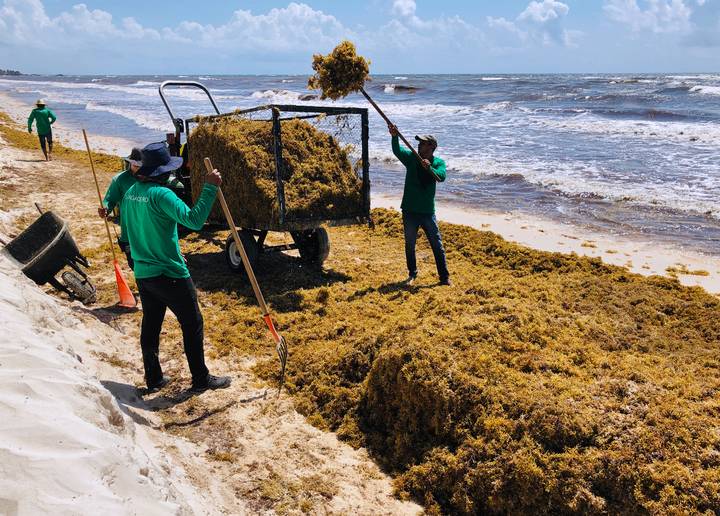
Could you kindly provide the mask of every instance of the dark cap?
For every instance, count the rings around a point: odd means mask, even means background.
[[[431,135],[427,134],[423,135],[416,135],[415,138],[416,140],[421,142],[424,141],[431,143],[436,147],[437,147],[438,143],[435,137]]]
[[[123,159],[133,165],[138,166],[138,167],[142,165],[142,153],[140,148],[134,147],[131,151],[130,155],[124,158]]]

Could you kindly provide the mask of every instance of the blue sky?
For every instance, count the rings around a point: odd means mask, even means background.
[[[66,0],[0,0],[0,68],[13,68],[32,73],[105,73],[128,74],[195,73],[258,74],[271,73],[309,73],[312,53],[328,51],[344,37],[356,42],[360,53],[372,60],[372,73],[395,73],[710,72],[720,71],[720,0],[538,0],[470,1],[452,0],[278,1],[177,0],[172,2],[144,0],[87,0],[83,3]]]

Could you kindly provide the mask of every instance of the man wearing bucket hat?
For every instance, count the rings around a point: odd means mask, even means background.
[[[223,388],[230,386],[230,378],[210,375],[205,364],[203,345],[203,320],[198,304],[196,291],[186,264],[180,251],[177,232],[178,223],[194,230],[201,229],[211,210],[221,178],[217,171],[207,175],[205,184],[193,208],[189,208],[171,189],[165,187],[169,173],[182,166],[182,157],[171,157],[165,142],[148,144],[142,151],[142,164],[136,175],[138,181],[126,192],[121,204],[121,211],[134,263],[134,272],[142,304],[143,314],[140,339],[147,387],[149,392],[154,392],[168,383],[169,379],[163,375],[159,360],[159,342],[161,329],[167,307],[175,314],[182,329],[184,349],[192,377],[192,391],[197,393],[209,389]]]
[[[37,127],[37,132],[39,137],[40,145],[46,160],[51,160],[53,147],[52,132],[51,125],[58,119],[50,109],[46,107],[44,100],[38,99],[36,102],[36,108],[33,109],[28,119],[28,132],[32,134],[32,124],[34,120]]]
[[[446,166],[444,161],[434,155],[437,145],[437,139],[431,135],[419,135],[414,137],[418,142],[418,153],[423,161],[418,160],[412,151],[399,145],[397,126],[389,125],[393,153],[406,168],[403,196],[401,206],[403,220],[406,260],[408,271],[407,285],[413,284],[417,276],[416,255],[415,251],[418,229],[422,227],[432,248],[441,285],[451,285],[442,239],[435,214],[435,203],[436,183],[444,181],[446,177]]]
[[[98,215],[102,218],[107,218],[110,213],[117,207],[119,208],[121,202],[125,194],[137,181],[135,175],[142,165],[142,156],[140,148],[133,148],[129,156],[123,159],[125,163],[125,169],[114,176],[113,177],[104,197],[103,202],[103,207],[98,209]],[[130,252],[130,248],[127,237],[127,232],[120,212],[120,221],[121,231],[118,240],[118,245],[125,254],[127,258],[130,268],[134,269],[134,263]]]

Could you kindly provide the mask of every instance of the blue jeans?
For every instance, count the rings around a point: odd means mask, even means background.
[[[413,277],[417,276],[417,268],[415,251],[418,229],[422,227],[427,237],[433,252],[438,273],[441,281],[449,279],[449,273],[447,267],[445,252],[436,218],[434,214],[421,214],[402,211],[404,232],[406,260],[409,275]]]

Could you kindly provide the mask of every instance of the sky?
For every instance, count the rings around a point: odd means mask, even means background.
[[[70,0],[0,0],[0,68],[16,69],[26,73],[101,74],[310,74],[313,53],[327,53],[344,38],[355,42],[360,54],[371,60],[371,73],[589,73],[720,72],[720,0],[440,0],[333,0],[278,1],[256,0],[177,0],[172,2],[155,0],[86,0],[86,4]]]

